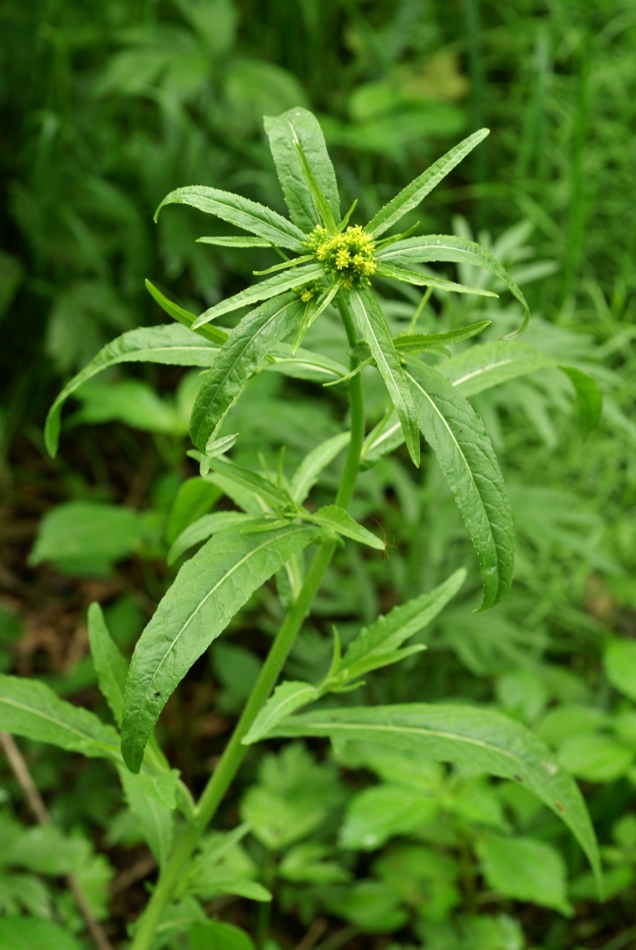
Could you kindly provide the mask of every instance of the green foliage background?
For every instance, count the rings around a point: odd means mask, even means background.
[[[636,581],[634,358],[636,207],[636,17],[631,0],[549,0],[421,2],[417,0],[181,0],[87,3],[77,0],[6,0],[0,10],[0,166],[2,170],[0,293],[4,523],[12,545],[3,562],[1,623],[4,671],[39,672],[63,695],[97,705],[92,664],[82,649],[69,649],[90,585],[100,583],[109,624],[127,649],[171,578],[161,561],[197,503],[202,514],[218,501],[213,493],[192,501],[182,458],[195,380],[155,368],[116,374],[86,389],[67,423],[66,445],[56,463],[43,461],[42,420],[60,385],[106,342],[128,328],[162,322],[160,311],[144,290],[144,277],[170,286],[170,293],[197,312],[244,287],[265,257],[195,243],[203,228],[194,211],[165,211],[155,227],[151,217],[164,194],[187,183],[212,184],[284,209],[261,119],[302,104],[320,116],[343,190],[343,206],[358,196],[363,220],[462,136],[486,124],[492,134],[410,219],[432,232],[472,233],[506,263],[529,299],[534,318],[524,340],[591,373],[605,392],[601,428],[583,441],[567,381],[546,370],[473,399],[497,448],[513,503],[518,544],[515,587],[495,611],[477,615],[478,575],[450,498],[431,462],[416,476],[399,455],[364,475],[353,516],[388,535],[388,559],[367,558],[348,550],[339,556],[287,672],[302,679],[329,665],[329,623],[335,619],[344,638],[382,611],[441,582],[461,562],[470,568],[464,599],[455,601],[421,639],[430,649],[369,680],[360,701],[375,703],[464,698],[489,703],[536,729],[581,783],[603,847],[609,903],[599,905],[580,854],[548,812],[530,806],[520,790],[459,772],[432,770],[423,808],[405,806],[413,779],[393,773],[363,750],[343,768],[364,765],[367,785],[354,788],[332,762],[317,765],[318,746],[258,758],[227,808],[227,827],[235,825],[237,808],[256,831],[232,855],[243,876],[283,880],[271,931],[282,947],[293,946],[317,915],[328,915],[327,941],[348,927],[351,947],[392,934],[393,946],[436,950],[581,947],[620,950],[636,938],[628,913],[634,902],[636,743]],[[58,884],[70,868],[89,867],[97,915],[105,914],[107,880],[142,847],[129,810],[116,801],[115,782],[96,761],[70,769],[51,749],[28,747],[33,772],[65,834],[29,858],[27,816],[9,773],[2,771],[6,836],[19,843],[2,853],[0,905],[4,914],[22,913],[81,927]],[[273,632],[279,609],[265,591],[230,637],[213,649],[182,709],[171,709],[164,728],[168,753],[195,786],[209,769],[196,749],[213,758],[261,660],[258,634]],[[263,373],[234,412],[244,458],[252,462],[258,448],[274,466],[280,442],[290,442],[288,464],[338,430],[340,397]],[[519,323],[510,300],[436,298],[421,320],[428,332],[492,318],[494,338]],[[62,646],[38,653],[27,646],[38,602],[51,611]],[[392,326],[405,325],[420,294],[386,297]],[[289,807],[290,837],[271,825],[263,800]],[[240,901],[225,916],[249,929],[267,925]],[[138,908],[134,900],[112,904],[117,939]],[[26,569],[37,517],[60,501],[85,508],[57,507],[41,529]],[[545,870],[511,889],[509,867]],[[372,422],[382,417],[382,390],[368,385]],[[99,517],[104,528],[82,535],[80,526]],[[476,285],[484,276],[467,270],[459,278]],[[317,324],[313,342],[330,354]]]

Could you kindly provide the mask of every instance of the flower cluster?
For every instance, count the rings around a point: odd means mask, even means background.
[[[376,263],[374,257],[375,244],[372,237],[364,231],[361,226],[348,226],[344,232],[330,236],[324,226],[318,225],[310,234],[306,243],[317,259],[323,264],[327,275],[340,281],[346,290],[369,283],[368,277],[376,271]]]

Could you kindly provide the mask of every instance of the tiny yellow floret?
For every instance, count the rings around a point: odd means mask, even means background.
[[[374,258],[375,242],[359,225],[347,227],[344,232],[329,236],[327,230],[319,224],[309,236],[306,244],[324,266],[327,275],[338,280],[346,290],[369,283],[368,279],[376,270],[376,263]]]

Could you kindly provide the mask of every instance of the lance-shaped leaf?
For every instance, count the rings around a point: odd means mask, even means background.
[[[336,177],[318,119],[305,109],[291,109],[278,116],[265,116],[265,128],[290,217],[305,232],[312,231],[318,223],[318,214],[304,175],[301,161],[296,146],[300,145],[310,167],[314,178],[328,205],[335,220],[340,221],[340,202]]]
[[[501,600],[510,587],[514,560],[514,540],[511,509],[501,472],[489,437],[481,420],[464,397],[442,376],[431,367],[411,357],[407,357],[406,375],[410,382],[415,402],[418,422],[425,438],[435,452],[442,472],[453,494],[478,557],[484,586],[482,610],[493,606]]]
[[[177,536],[170,549],[167,558],[167,564],[172,565],[184,553],[192,547],[206,540],[215,534],[229,527],[245,521],[250,517],[242,512],[228,511],[222,511],[204,515],[188,526]]]
[[[467,340],[481,332],[490,326],[491,320],[480,320],[476,323],[472,323],[465,327],[461,327],[457,330],[449,330],[445,333],[406,333],[402,336],[396,337],[394,341],[396,350],[400,353],[422,353],[429,349],[441,346],[447,346]]]
[[[203,236],[196,239],[196,243],[203,243],[215,246],[219,246],[239,248],[247,248],[252,247],[265,248],[273,246],[271,241],[259,238],[243,236]]]
[[[465,294],[471,294],[490,297],[498,297],[494,292],[471,287],[431,275],[410,270],[391,264],[377,264],[376,275],[396,280],[416,286],[425,286],[433,289]]]
[[[275,344],[291,332],[297,324],[304,306],[295,294],[287,294],[282,297],[269,301],[247,315],[232,331],[227,341],[221,348],[211,369],[204,378],[193,407],[190,423],[190,432],[193,443],[203,452],[209,440],[214,437],[227,413],[239,396],[250,377]]]
[[[293,499],[298,505],[303,503],[325,467],[330,464],[348,443],[351,435],[346,431],[326,440],[313,449],[303,460],[298,467],[292,478],[290,488]]]
[[[232,618],[255,591],[293,555],[319,537],[320,529],[307,525],[293,523],[281,528],[242,535],[232,528],[216,535],[185,563],[138,641],[131,663],[126,687],[122,728],[122,752],[126,763],[133,773],[139,771],[148,737],[160,713],[172,692],[193,664],[228,625]]]
[[[193,327],[195,329],[221,315],[246,306],[276,297],[288,291],[302,286],[322,276],[324,272],[321,264],[313,263],[295,268],[290,272],[279,273],[268,279],[249,287],[211,307],[199,316]]]
[[[178,322],[189,329],[193,329],[193,325],[197,319],[197,315],[183,308],[169,299],[150,281],[146,278],[145,286],[153,298],[166,313]],[[205,325],[194,330],[196,334],[218,345],[222,345],[228,337],[230,332],[214,326]]]
[[[534,371],[556,365],[556,360],[532,346],[516,342],[499,341],[491,342],[465,350],[439,365],[438,371],[447,379],[465,396],[471,396],[489,388]]]
[[[392,402],[398,414],[409,453],[415,465],[419,466],[420,456],[420,447],[418,427],[412,395],[406,382],[387,322],[374,295],[368,287],[351,290],[350,301],[352,310],[361,333],[368,346],[387,387]]]
[[[45,426],[45,442],[51,457],[56,455],[59,440],[61,413],[64,402],[81,386],[93,377],[114,365],[125,362],[152,362],[172,365],[208,367],[213,364],[219,349],[180,325],[173,325],[143,328],[129,331],[105,346],[83,370],[70,380],[55,400],[48,414]]]
[[[191,186],[174,190],[163,199],[155,214],[155,221],[164,206],[170,204],[185,204],[216,216],[277,246],[286,247],[301,253],[304,247],[305,234],[295,225],[274,211],[256,202],[235,194],[210,187],[200,186]]]
[[[91,653],[97,674],[100,690],[107,701],[117,725],[121,724],[124,690],[127,674],[128,666],[127,662],[112,639],[106,625],[101,608],[98,603],[91,603],[88,612],[88,631]]]
[[[277,724],[300,708],[314,702],[321,697],[322,693],[320,688],[308,683],[299,681],[286,681],[278,686],[260,711],[242,742],[246,745],[253,744],[265,738]]]
[[[220,457],[211,460],[212,469],[242,488],[261,498],[275,509],[289,509],[293,511],[296,507],[290,495],[284,487],[275,484],[263,476],[228,459]]]
[[[121,762],[118,744],[118,736],[113,728],[103,723],[93,713],[62,700],[46,684],[30,679],[0,675],[0,730],[25,737],[34,741],[52,744],[68,751],[78,752],[89,757],[102,757]]]
[[[264,369],[280,373],[288,376],[317,382],[332,381],[347,374],[349,370],[343,365],[325,356],[299,347],[294,351],[290,344],[279,343],[267,358],[267,362]]]
[[[389,614],[380,617],[370,626],[363,628],[351,644],[336,673],[336,680],[347,682],[372,670],[387,665],[391,656],[400,649],[403,643],[429,624],[458,591],[465,580],[466,570],[461,568],[435,589],[409,601],[405,604],[394,608]]]
[[[122,765],[118,770],[128,805],[139,826],[139,830],[149,847],[159,866],[163,867],[171,852],[174,835],[174,814],[172,809],[164,803],[157,801],[156,795],[150,795],[139,780],[144,776],[134,775]]]
[[[320,508],[312,515],[307,514],[303,516],[331,531],[349,538],[378,550],[385,550],[384,542],[357,522],[342,508],[336,505],[328,505]]]
[[[470,706],[411,704],[405,705],[317,710],[294,716],[276,726],[270,735],[277,737],[299,737],[326,736],[339,745],[348,742],[374,742],[402,750],[415,761],[421,758],[458,763],[522,784],[540,798],[570,829],[587,855],[599,882],[601,877],[599,853],[592,826],[582,797],[574,781],[558,764],[549,748],[524,726],[497,712]]]
[[[489,134],[489,130],[484,128],[472,134],[450,150],[407,186],[375,215],[365,230],[377,237],[393,226],[404,215],[419,204],[435,187],[445,177]]]
[[[559,369],[568,376],[575,390],[579,409],[579,417],[582,434],[585,439],[597,427],[602,409],[602,396],[595,381],[588,375],[576,367],[559,364]]]
[[[468,264],[486,270],[501,280],[523,307],[524,315],[521,327],[507,338],[512,338],[521,334],[526,328],[529,318],[529,307],[522,291],[503,265],[488,251],[480,245],[462,237],[446,235],[428,235],[420,237],[409,238],[392,243],[377,251],[377,259],[384,264],[394,263],[398,264],[444,262]]]

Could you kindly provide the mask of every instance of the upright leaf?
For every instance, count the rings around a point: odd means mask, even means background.
[[[597,427],[602,409],[602,397],[596,382],[587,374],[574,366],[559,365],[560,370],[567,375],[573,386],[576,394],[579,410],[580,425],[584,439]]]
[[[430,366],[408,356],[406,374],[412,388],[418,422],[425,438],[435,452],[441,469],[452,492],[478,556],[484,587],[484,596],[481,609],[492,607],[502,599],[511,585],[514,555],[514,540],[511,509],[502,476],[489,437],[481,420],[469,404],[446,379]]]
[[[404,215],[419,204],[436,186],[453,169],[489,134],[489,130],[484,128],[472,134],[450,150],[407,186],[375,215],[365,230],[377,237],[393,226]]]
[[[325,467],[330,464],[348,443],[351,435],[345,432],[332,437],[321,443],[308,454],[299,465],[291,480],[291,493],[294,500],[298,505],[303,503]]]
[[[353,313],[361,333],[368,346],[387,387],[389,394],[398,414],[409,453],[415,465],[419,466],[420,456],[419,434],[414,405],[388,325],[375,297],[368,287],[351,290],[350,300]]]
[[[275,344],[293,330],[302,312],[303,304],[295,294],[287,294],[282,297],[269,301],[247,315],[232,331],[227,341],[222,347],[211,369],[204,378],[195,401],[190,422],[190,433],[194,444],[203,452],[208,442],[217,432],[225,416],[242,391],[247,381]]]
[[[146,278],[145,285],[147,290],[163,310],[176,321],[189,329],[193,328],[197,315],[183,308],[169,299],[150,281]],[[194,332],[198,335],[205,338],[218,345],[224,343],[228,336],[228,331],[212,326],[206,326],[198,327]]]
[[[266,240],[274,245],[289,248],[294,251],[302,253],[305,249],[303,243],[305,235],[298,227],[274,211],[247,198],[217,189],[203,186],[191,186],[174,190],[165,197],[159,206],[155,215],[156,220],[162,208],[169,204],[185,204],[218,217],[225,221]]]
[[[311,263],[275,275],[269,279],[253,285],[213,306],[200,315],[192,328],[197,329],[211,320],[223,314],[261,301],[268,300],[290,290],[300,287],[321,277],[324,273],[322,265],[317,263]]]
[[[312,515],[305,516],[329,530],[371,547],[377,550],[385,550],[385,543],[374,534],[366,529],[352,518],[344,509],[336,505],[328,505],[320,508]]]
[[[546,745],[525,727],[500,713],[472,706],[417,704],[318,710],[294,716],[280,723],[270,734],[274,737],[303,737],[326,736],[339,746],[347,742],[373,742],[404,751],[415,761],[421,758],[462,764],[523,785],[540,798],[570,829],[587,855],[599,883],[601,878],[600,859],[593,829],[582,796],[573,780],[559,765]]]
[[[488,271],[501,280],[523,307],[524,313],[522,324],[509,338],[520,335],[526,328],[529,318],[529,307],[522,291],[503,265],[488,251],[480,245],[462,237],[446,235],[429,235],[396,241],[380,249],[377,254],[378,262],[400,264],[442,262],[463,263],[478,267]]]
[[[337,183],[332,163],[327,151],[321,127],[312,113],[302,108],[296,108],[276,117],[265,117],[264,123],[279,178],[292,221],[305,233],[309,233],[319,222],[315,206],[305,179],[296,144],[300,145],[314,176],[316,182],[328,204],[336,222],[340,217],[340,205]]]
[[[141,328],[127,332],[104,347],[83,370],[70,380],[55,400],[47,416],[45,427],[45,442],[50,455],[56,456],[59,438],[61,410],[66,399],[88,380],[114,365],[124,362],[152,362],[172,365],[208,367],[212,365],[219,349],[178,324],[163,326]]]
[[[165,804],[158,802],[156,798],[148,794],[139,781],[140,776],[134,775],[121,765],[119,772],[128,805],[139,826],[142,835],[149,847],[159,866],[163,867],[171,852],[174,834],[174,812]]]
[[[214,536],[182,567],[137,644],[131,663],[125,694],[122,728],[122,754],[132,772],[139,772],[147,739],[160,713],[172,692],[196,660],[227,626],[234,615],[257,589],[294,554],[319,537],[319,530],[310,526],[294,523],[281,528],[250,534],[240,534],[231,528]]]
[[[104,619],[101,608],[97,602],[90,604],[88,612],[88,631],[91,653],[97,674],[100,689],[107,701],[117,725],[121,724],[123,708],[123,698],[128,666],[126,661],[110,635]]]
[[[253,744],[267,737],[273,728],[282,720],[293,713],[298,709],[315,701],[321,697],[322,693],[321,689],[309,683],[300,681],[286,681],[279,685],[260,711],[242,742],[246,745]]]

